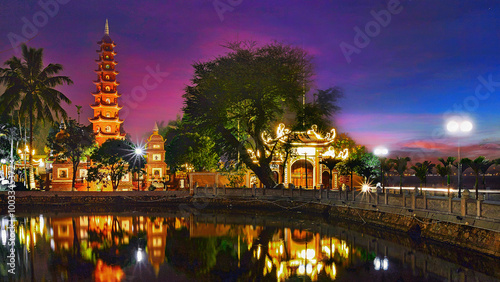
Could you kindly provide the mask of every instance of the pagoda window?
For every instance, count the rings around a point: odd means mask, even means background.
[[[106,55],[106,59],[109,59],[109,57],[110,56]]]
[[[97,134],[100,130],[100,127],[98,125],[96,128],[96,129]]]
[[[110,111],[106,112],[106,117],[108,117],[109,119],[110,115],[110,112],[108,112]]]
[[[110,80],[110,79],[109,75],[106,75],[105,79],[106,77],[106,80]]]
[[[117,99],[115,97],[114,101],[115,105],[117,103]]]
[[[111,133],[111,127],[110,126],[106,126],[105,131],[109,133],[110,131]]]
[[[106,100],[107,105],[108,104],[110,104],[110,99],[108,97]]]
[[[106,69],[109,69],[110,67],[110,65],[106,65]]]
[[[110,87],[108,85],[107,87],[106,85],[105,90],[109,92],[110,91]]]
[[[97,98],[97,103],[100,103],[100,98]]]

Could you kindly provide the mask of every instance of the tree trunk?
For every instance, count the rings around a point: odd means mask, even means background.
[[[330,185],[329,189],[332,190],[333,188],[333,169],[330,169]]]
[[[479,191],[478,193],[479,187],[478,188],[479,184],[479,173],[476,174],[475,184],[476,196],[476,200],[480,199],[479,198]]]
[[[30,134],[29,147],[29,151],[28,153],[29,159],[30,173],[35,173],[33,172],[31,168],[32,168],[32,155],[31,153],[33,149],[32,145],[33,137],[33,111],[31,103],[30,104]],[[27,182],[28,186],[28,189],[30,190],[32,189],[31,184],[31,179],[32,175],[30,174],[30,178]]]
[[[224,139],[240,152],[240,157],[248,168],[252,170],[259,179],[263,185],[269,188],[276,186],[276,182],[272,176],[272,171],[268,163],[262,163],[254,164],[247,151],[241,142],[236,139],[232,133],[221,125],[218,127],[218,131],[220,132]]]
[[[400,195],[403,194],[402,183],[403,178],[401,174],[400,176]]]
[[[73,169],[72,186],[72,191],[74,191],[76,179],[76,177],[78,166],[80,162],[78,158],[78,162],[72,161]]]

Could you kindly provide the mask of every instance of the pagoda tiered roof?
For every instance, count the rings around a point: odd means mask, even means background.
[[[115,108],[119,110],[123,108],[123,106],[119,106],[118,103],[112,103],[108,104],[104,103],[97,103],[93,104],[90,104],[90,106],[92,109],[105,108]]]
[[[115,84],[116,86],[120,85],[120,82],[119,82],[115,80],[110,81],[104,80],[96,80],[91,82],[95,83],[94,84],[98,85],[102,83],[106,83]]]
[[[120,124],[124,122],[124,120],[120,119],[117,117],[106,117],[102,115],[98,115],[100,116],[97,116],[90,118],[89,119],[90,122],[100,122],[98,121],[105,122],[116,122],[120,123]]]

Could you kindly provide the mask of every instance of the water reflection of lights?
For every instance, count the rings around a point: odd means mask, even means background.
[[[141,262],[144,258],[144,254],[142,248],[138,248],[137,255],[136,254],[137,262]]]
[[[389,262],[386,256],[382,260],[378,257],[377,256],[374,260],[374,269],[378,271],[378,270],[382,270],[381,269],[385,271],[387,270],[389,265]]]

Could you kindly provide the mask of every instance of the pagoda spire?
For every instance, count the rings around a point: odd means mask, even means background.
[[[105,34],[98,43],[100,46],[97,51],[98,59],[94,61],[99,65],[95,71],[97,75],[97,79],[92,82],[96,85],[96,91],[92,92],[94,99],[94,103],[90,105],[94,112],[94,116],[88,119],[93,125],[93,130],[96,135],[96,142],[100,145],[108,139],[124,139],[125,135],[121,132],[120,127],[123,122],[119,117],[119,110],[123,108],[119,104],[119,98],[121,94],[117,92],[118,81],[115,79],[118,74],[116,70],[117,63],[115,60],[116,52],[114,49],[116,45],[109,35],[109,26],[108,19],[106,19],[105,28]]]
[[[158,126],[156,121],[153,129],[153,132],[158,132],[159,131]]]
[[[105,32],[104,30],[105,35],[109,35],[109,28],[108,19],[106,19],[105,28]]]

